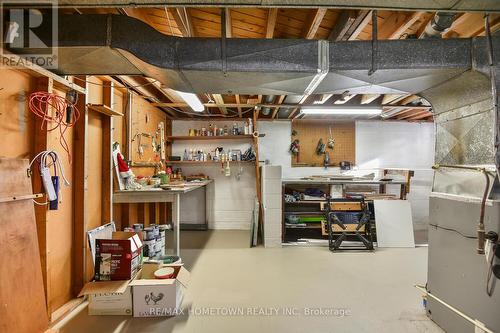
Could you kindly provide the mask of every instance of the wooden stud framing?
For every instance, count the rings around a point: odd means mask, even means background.
[[[46,299],[51,300],[52,290],[50,284],[50,277],[47,256],[48,249],[47,244],[47,226],[48,222],[47,215],[47,206],[34,205],[37,228],[38,242],[41,264],[42,275],[43,279]],[[34,152],[35,153],[48,149],[48,138],[47,131],[41,129],[42,122],[41,118],[36,117],[35,121]],[[53,92],[53,78],[42,77],[37,79],[36,84],[36,91],[43,91],[51,93]],[[33,177],[33,193],[45,192],[42,183],[41,177]],[[54,310],[48,300],[47,305],[47,310],[49,314]]]
[[[279,8],[270,8],[268,11],[267,25],[266,28],[266,38],[273,38],[277,19],[278,9]]]

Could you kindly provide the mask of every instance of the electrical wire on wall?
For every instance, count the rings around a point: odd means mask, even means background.
[[[71,91],[67,94],[67,98],[61,96],[54,93],[41,91],[30,94],[29,99],[29,110],[38,117],[42,119],[40,128],[48,132],[56,130],[59,130],[59,139],[61,146],[67,154],[69,162],[71,163],[71,155],[69,147],[65,137],[65,133],[69,127],[73,127],[80,117],[80,112],[76,107],[76,103],[78,98],[76,91]]]

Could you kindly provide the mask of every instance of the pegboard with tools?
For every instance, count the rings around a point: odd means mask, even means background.
[[[325,153],[317,153],[318,143],[321,139],[324,146],[323,151],[329,155],[329,161],[328,166],[339,166],[340,161],[349,161],[353,166],[355,163],[355,122],[344,122],[325,120],[296,120],[292,122],[292,134],[291,141],[299,140],[299,153],[291,155],[292,163],[292,167],[323,167],[325,160]],[[332,138],[333,140],[333,149],[331,148]]]

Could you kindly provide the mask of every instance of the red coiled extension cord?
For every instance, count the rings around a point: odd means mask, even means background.
[[[67,129],[74,126],[80,116],[80,111],[75,107],[76,102],[72,103],[66,98],[53,93],[43,92],[35,92],[30,94],[29,99],[29,108],[31,112],[42,119],[41,128],[43,130],[51,131],[59,129],[60,136],[59,140],[62,147],[66,152],[68,156],[69,163],[71,163],[71,155],[69,147],[64,135]],[[72,110],[71,121],[67,123],[66,115],[67,109]]]

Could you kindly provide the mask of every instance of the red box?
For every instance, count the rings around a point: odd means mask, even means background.
[[[114,232],[111,239],[96,239],[96,251],[94,279],[97,281],[124,280],[132,279],[140,269],[142,265],[142,242],[137,234],[132,232]]]

